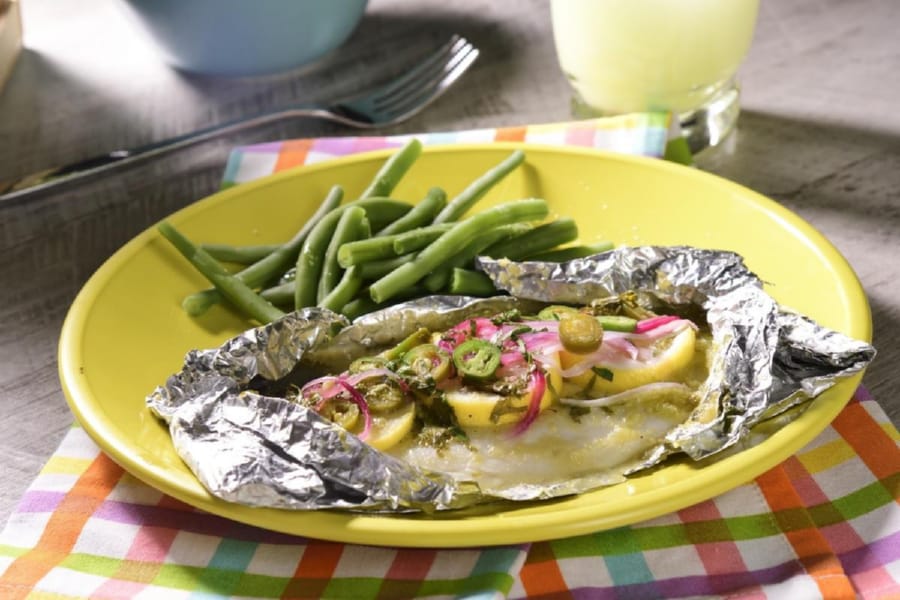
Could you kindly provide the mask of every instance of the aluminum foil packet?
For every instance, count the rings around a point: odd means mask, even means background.
[[[478,258],[478,266],[508,295],[484,299],[449,296],[424,297],[361,317],[353,322],[327,310],[312,308],[290,313],[277,322],[244,332],[216,349],[190,351],[181,369],[147,397],[148,408],[168,425],[176,451],[213,496],[245,505],[300,509],[342,509],[379,512],[436,511],[461,508],[497,500],[533,500],[577,493],[619,481],[626,475],[656,465],[671,453],[684,453],[698,461],[739,443],[756,423],[773,418],[814,398],[840,379],[862,371],[874,357],[874,347],[821,326],[777,304],[735,253],[686,247],[647,247],[623,248],[566,263],[518,262]],[[341,372],[354,360],[391,346],[422,326],[437,332],[473,316],[486,316],[517,308],[528,315],[548,303],[586,304],[593,300],[627,293],[635,296],[640,304],[654,311],[704,315],[712,336],[714,350],[709,375],[698,391],[699,402],[687,420],[668,432],[664,441],[614,472],[589,475],[551,486],[518,485],[503,489],[482,489],[480,484],[436,470],[420,468],[374,449],[311,410],[283,398],[286,388],[326,372]]]

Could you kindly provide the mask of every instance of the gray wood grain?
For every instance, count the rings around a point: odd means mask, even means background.
[[[397,59],[427,49],[456,31],[470,38],[483,50],[482,58],[462,82],[420,116],[382,133],[451,130],[569,119],[568,88],[557,67],[545,0],[499,3],[486,0],[372,0],[364,22],[345,46],[314,66],[293,73],[265,78],[229,80],[183,75],[164,66],[111,0],[71,3],[31,0],[23,5],[26,49],[0,99],[0,181],[122,147],[129,147],[293,102],[329,99],[402,70],[409,64]],[[764,0],[753,48],[741,72],[744,109],[736,136],[725,146],[698,157],[700,166],[773,197],[805,218],[832,240],[857,272],[871,301],[878,356],[864,381],[896,424],[900,421],[900,343],[900,260],[900,112],[894,107],[900,91],[900,45],[893,29],[900,20],[900,4],[892,0]],[[72,421],[58,384],[55,354],[59,331],[68,306],[91,273],[123,243],[158,219],[216,190],[229,148],[239,143],[352,132],[324,122],[298,119],[225,138],[61,192],[38,194],[26,202],[0,203],[0,449],[4,457],[0,490],[0,522],[4,522],[27,486],[56,447]]]

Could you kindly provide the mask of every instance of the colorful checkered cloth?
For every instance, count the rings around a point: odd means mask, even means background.
[[[572,122],[514,127],[378,137],[335,137],[300,139],[241,147],[232,151],[223,179],[223,188],[246,182],[295,166],[310,164],[353,153],[399,147],[413,137],[417,138],[425,145],[461,143],[487,143],[499,141],[521,141],[538,144],[589,147],[629,154],[661,158],[668,152],[672,154],[670,119],[668,113],[638,113],[616,117]]]
[[[306,539],[258,529],[205,513],[170,498],[136,480],[107,458],[79,427],[73,428],[20,502],[0,539],[0,598],[326,598],[371,599],[424,597],[511,598],[662,598],[709,597],[793,599],[832,598],[900,598],[900,456],[898,434],[878,405],[861,390],[825,432],[792,458],[749,483],[713,499],[669,515],[627,527],[549,542],[473,549],[406,549],[378,548]]]
[[[246,526],[187,506],[139,482],[103,454],[78,426],[73,428],[22,499],[0,538],[0,598],[333,598],[366,599],[428,597],[511,598],[900,598],[900,436],[875,401],[862,388],[834,422],[806,448],[752,482],[713,499],[662,517],[609,531],[548,542],[485,548],[447,549],[378,548],[295,537]],[[661,157],[667,130],[664,121],[635,118],[573,124],[421,136],[427,144],[466,139],[521,139],[604,147]],[[235,183],[282,168],[344,153],[402,143],[403,137],[295,141],[236,149],[225,180]]]

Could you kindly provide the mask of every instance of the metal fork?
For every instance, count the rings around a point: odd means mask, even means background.
[[[39,172],[8,183],[0,182],[0,200],[7,200],[64,183],[109,171],[115,168],[183,148],[224,135],[290,118],[309,117],[326,119],[357,128],[366,129],[392,125],[407,119],[419,112],[443,93],[469,68],[479,55],[479,51],[463,37],[453,36],[448,42],[401,75],[393,80],[349,98],[329,104],[296,106],[264,114],[238,119],[130,149],[121,149],[64,166]]]

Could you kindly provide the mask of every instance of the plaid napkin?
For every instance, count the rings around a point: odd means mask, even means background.
[[[851,402],[818,438],[791,458],[744,486],[676,513],[618,529],[549,542],[485,548],[445,549],[378,548],[294,537],[247,526],[194,509],[139,482],[106,457],[78,426],[74,427],[26,493],[0,537],[0,598],[325,598],[372,599],[424,597],[511,598],[900,598],[900,455],[897,432],[875,401],[861,387]],[[593,146],[653,156],[666,154],[668,122],[654,115],[633,116],[575,123],[418,136],[425,144],[506,139]],[[402,144],[409,136],[382,138],[334,138],[290,141],[235,149],[227,168],[226,185],[242,182],[276,170],[352,152]]]
[[[418,138],[424,145],[460,143],[488,143],[498,141],[521,141],[539,144],[590,147],[629,154],[671,159],[680,162],[690,162],[690,155],[685,156],[681,138],[674,134],[669,113],[636,113],[615,117],[573,122],[490,129],[485,129],[379,137],[333,137],[293,140],[240,147],[232,150],[223,179],[223,188],[246,182],[295,166],[314,163],[354,153],[401,146],[412,137]]]

